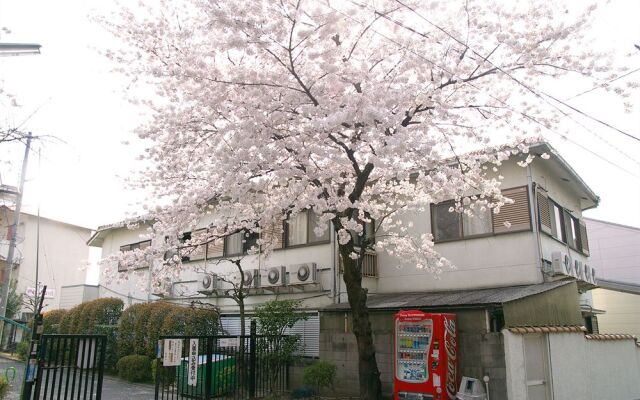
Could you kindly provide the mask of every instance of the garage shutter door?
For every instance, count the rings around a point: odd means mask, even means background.
[[[292,329],[286,331],[287,334],[296,334],[300,336],[303,347],[302,356],[307,357],[319,357],[319,313],[307,313],[307,320],[297,322]],[[227,315],[221,317],[221,323],[225,334],[232,335],[240,335],[240,317],[236,315]],[[249,334],[251,316],[245,317],[246,325],[246,333]]]

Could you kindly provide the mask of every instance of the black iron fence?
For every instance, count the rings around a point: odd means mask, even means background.
[[[253,334],[245,336],[162,336],[158,344],[158,356],[155,380],[156,379],[155,400],[172,399],[209,399],[221,397],[227,399],[248,399],[282,393],[288,388],[288,353],[286,337],[273,337]]]
[[[35,385],[32,399],[67,399],[80,400],[101,399],[106,343],[106,335],[42,335],[37,350],[37,363]]]

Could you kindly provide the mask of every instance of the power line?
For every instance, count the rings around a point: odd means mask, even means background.
[[[566,101],[570,100],[591,92],[600,88],[602,88],[613,82],[623,78],[639,71],[640,71],[640,67],[636,69],[635,69],[617,77],[610,80],[601,84],[595,86],[590,89],[584,91],[574,95],[564,100]]]
[[[565,135],[555,131],[548,126],[542,123],[535,118],[521,111],[515,109],[504,101],[490,94],[487,95],[492,98],[492,99],[500,103],[510,110],[517,113],[526,119],[529,120],[566,140],[613,166],[640,180],[640,176],[608,159],[598,154],[569,138]],[[368,27],[368,29],[387,40],[395,44],[401,48],[411,53],[452,76],[456,75],[452,72],[430,60],[418,53],[384,34],[381,33],[375,29]],[[364,27],[365,25],[363,22],[333,7],[327,6],[330,8],[346,17],[348,19],[355,22]],[[478,90],[480,89],[471,82],[462,80],[462,82]],[[365,6],[349,0],[353,4],[365,8]],[[379,13],[377,14],[384,16],[385,16]],[[394,21],[385,17],[387,19]]]
[[[560,112],[565,116],[571,119],[571,117],[557,106],[553,104],[543,97],[542,94],[551,98],[552,98],[561,104],[607,127],[634,139],[640,141],[640,139],[589,115],[543,92],[538,93],[532,88],[525,84],[521,81],[499,66],[490,61],[488,57],[485,57],[447,31],[443,28],[435,24],[412,8],[408,6],[400,0],[394,0],[434,27],[439,30],[459,44],[472,51],[476,56],[480,57],[486,62],[534,95]],[[428,36],[411,28],[410,31],[415,33],[425,38],[428,38]],[[385,18],[407,29],[404,25],[397,22],[385,16]],[[635,162],[637,162],[635,159],[623,153],[623,154]],[[384,14],[378,13],[379,16]],[[572,121],[577,122],[572,119]]]

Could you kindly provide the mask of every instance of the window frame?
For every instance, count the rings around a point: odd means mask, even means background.
[[[455,200],[447,200],[439,203],[432,203],[430,208],[431,226],[431,232],[435,243],[442,243],[458,241],[472,239],[488,237],[497,235],[494,229],[494,217],[492,209],[487,209],[490,215],[490,225],[491,227],[490,232],[472,235],[464,235],[464,214],[454,211],[452,212],[458,216],[458,229],[459,237],[447,239],[436,239],[436,221],[434,217],[437,208],[441,206],[443,207],[447,207],[447,213],[450,207],[455,207]]]
[[[143,249],[151,246],[151,239],[141,241],[132,243],[130,243],[125,245],[119,246],[119,251],[122,253],[135,250],[136,249],[141,249],[141,244],[147,244]],[[118,272],[126,272],[130,270],[129,268],[124,268],[119,261],[118,264]],[[149,268],[148,264],[147,266],[138,266],[131,269],[136,270]],[[122,249],[128,247],[127,251]],[[133,248],[132,246],[137,246]]]
[[[326,230],[329,234],[327,239],[321,240],[310,240],[311,237],[318,239],[317,237],[311,228],[311,217],[313,216],[318,217],[310,208],[305,210],[300,212],[304,212],[306,216],[306,239],[305,243],[303,243],[292,245],[289,244],[289,224],[287,220],[283,221],[283,241],[281,249],[274,249],[277,250],[299,248],[304,247],[331,243],[331,226]],[[329,222],[327,223],[330,225],[332,224]]]
[[[562,206],[547,195],[547,199],[550,209],[551,233],[548,233],[541,230],[538,233],[543,233],[555,240],[566,245],[571,249],[585,256],[589,256],[589,252],[588,247],[586,253],[583,248],[581,228],[581,219],[573,215],[573,213],[568,209]],[[560,237],[557,236],[557,222],[555,216],[555,209],[558,208],[561,231]],[[571,235],[572,241],[569,240],[569,235]],[[538,220],[540,216],[538,212]],[[588,231],[584,233],[587,235]]]

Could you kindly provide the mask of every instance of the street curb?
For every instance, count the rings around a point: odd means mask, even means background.
[[[23,361],[18,357],[9,353],[6,353],[0,352],[0,358],[9,359],[9,360],[18,361]]]

